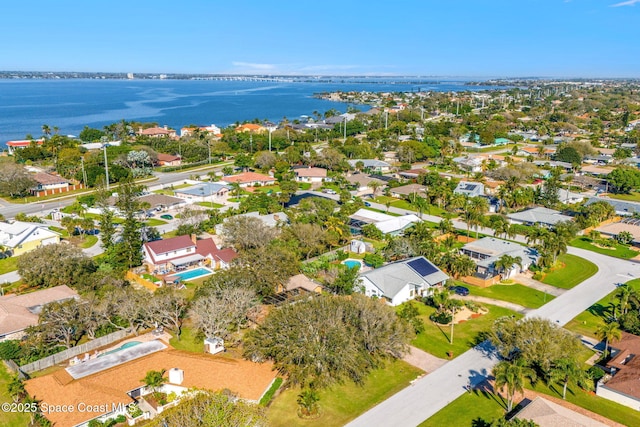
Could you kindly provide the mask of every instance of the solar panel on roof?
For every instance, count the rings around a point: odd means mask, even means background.
[[[436,267],[425,259],[423,258],[418,258],[407,263],[413,270],[423,277],[427,276],[438,271],[437,267]]]

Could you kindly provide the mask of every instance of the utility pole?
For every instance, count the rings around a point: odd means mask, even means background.
[[[108,144],[104,144],[106,145],[103,145],[104,155],[105,168],[106,180],[106,187],[108,191],[110,189],[109,178],[108,163],[107,154],[107,150]]]
[[[344,130],[344,132],[343,145],[346,141],[347,125],[347,116],[345,114]]]
[[[269,145],[269,152],[273,151],[272,150],[272,129],[273,128],[269,127],[269,141],[268,139]]]
[[[210,140],[211,139],[207,138],[208,152],[208,163],[211,164],[211,153]]]
[[[85,158],[81,157],[81,163],[83,180],[83,184],[86,189],[87,186],[87,177],[86,172],[84,166],[84,159]]]

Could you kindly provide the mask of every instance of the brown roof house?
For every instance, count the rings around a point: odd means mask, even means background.
[[[402,186],[389,189],[392,196],[398,198],[412,198],[416,196],[425,197],[427,191],[427,187],[417,184],[410,184]]]
[[[202,239],[198,240],[195,235],[190,236],[184,235],[172,238],[148,242],[143,245],[143,263],[148,267],[149,271],[165,274],[171,271],[184,269],[193,265],[203,266],[207,265],[216,269],[220,268],[224,269],[229,268],[231,261],[237,257],[237,253],[232,248],[219,249],[216,245],[212,238]]]
[[[25,329],[38,323],[39,313],[44,305],[54,302],[59,302],[74,298],[79,298],[77,292],[65,285],[62,285],[21,295],[9,294],[0,297],[0,341],[12,339],[19,339],[23,337]]]
[[[301,182],[316,183],[320,183],[327,180],[327,170],[323,168],[317,167],[305,167],[301,168],[296,168],[294,171],[296,177],[296,181]]]
[[[521,420],[530,420],[542,427],[604,427],[608,425],[596,420],[597,415],[587,416],[555,403],[541,397],[537,397],[513,416]]]
[[[176,130],[168,128],[168,125],[163,127],[153,127],[145,129],[140,128],[137,133],[138,135],[151,137],[152,138],[159,138],[163,137],[174,138],[176,137]]]
[[[596,394],[600,396],[632,408],[636,410],[640,410],[640,337],[626,332],[622,332],[620,340],[612,345],[612,359],[608,362],[606,366],[609,370],[609,374],[597,383]]]
[[[181,157],[179,156],[162,153],[158,153],[157,156],[157,161],[160,166],[180,166],[181,164]]]
[[[147,342],[136,342],[131,346],[117,348],[98,357],[74,364],[64,369],[26,381],[25,388],[32,397],[46,404],[51,408],[71,408],[67,411],[50,411],[44,415],[57,427],[86,426],[91,419],[102,421],[125,414],[132,425],[134,421],[127,411],[130,406],[137,405],[142,412],[141,419],[148,419],[194,394],[194,389],[214,391],[229,390],[241,399],[253,402],[259,401],[275,379],[277,374],[272,363],[258,363],[224,357],[174,350],[158,339]],[[155,405],[148,398],[152,391],[145,387],[141,380],[151,370],[166,370],[168,381],[157,390],[165,394],[176,393],[177,399],[163,406]]]

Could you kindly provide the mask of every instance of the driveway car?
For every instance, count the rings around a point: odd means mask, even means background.
[[[463,286],[455,286],[451,289],[453,290],[455,294],[463,296],[465,296],[469,295],[469,291],[470,292],[468,288]]]
[[[172,220],[173,218],[173,216],[168,214],[163,214],[165,215],[161,215],[160,218],[163,219],[168,220]]]

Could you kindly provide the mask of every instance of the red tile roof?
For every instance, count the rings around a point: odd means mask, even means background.
[[[26,147],[30,146],[32,142],[36,142],[39,146],[43,144],[43,140],[41,139],[39,140],[21,140],[9,141],[5,144],[8,146],[15,147]]]
[[[162,153],[158,153],[157,156],[158,161],[167,162],[171,162],[176,161],[182,159],[178,156]]]
[[[238,257],[238,254],[231,248],[226,248],[218,251],[215,255],[215,257],[228,264],[234,259]]]
[[[156,254],[161,254],[179,250],[184,249],[190,247],[195,247],[196,245],[188,235],[183,235],[172,238],[154,241],[145,243],[145,246]]]
[[[33,179],[37,182],[43,185],[58,184],[68,183],[70,181],[60,176],[42,172],[33,175]]]
[[[258,173],[252,172],[246,172],[237,175],[223,176],[222,180],[229,183],[235,183],[233,182],[242,183],[249,183],[258,181],[267,182],[275,182],[275,178],[270,176]]]

